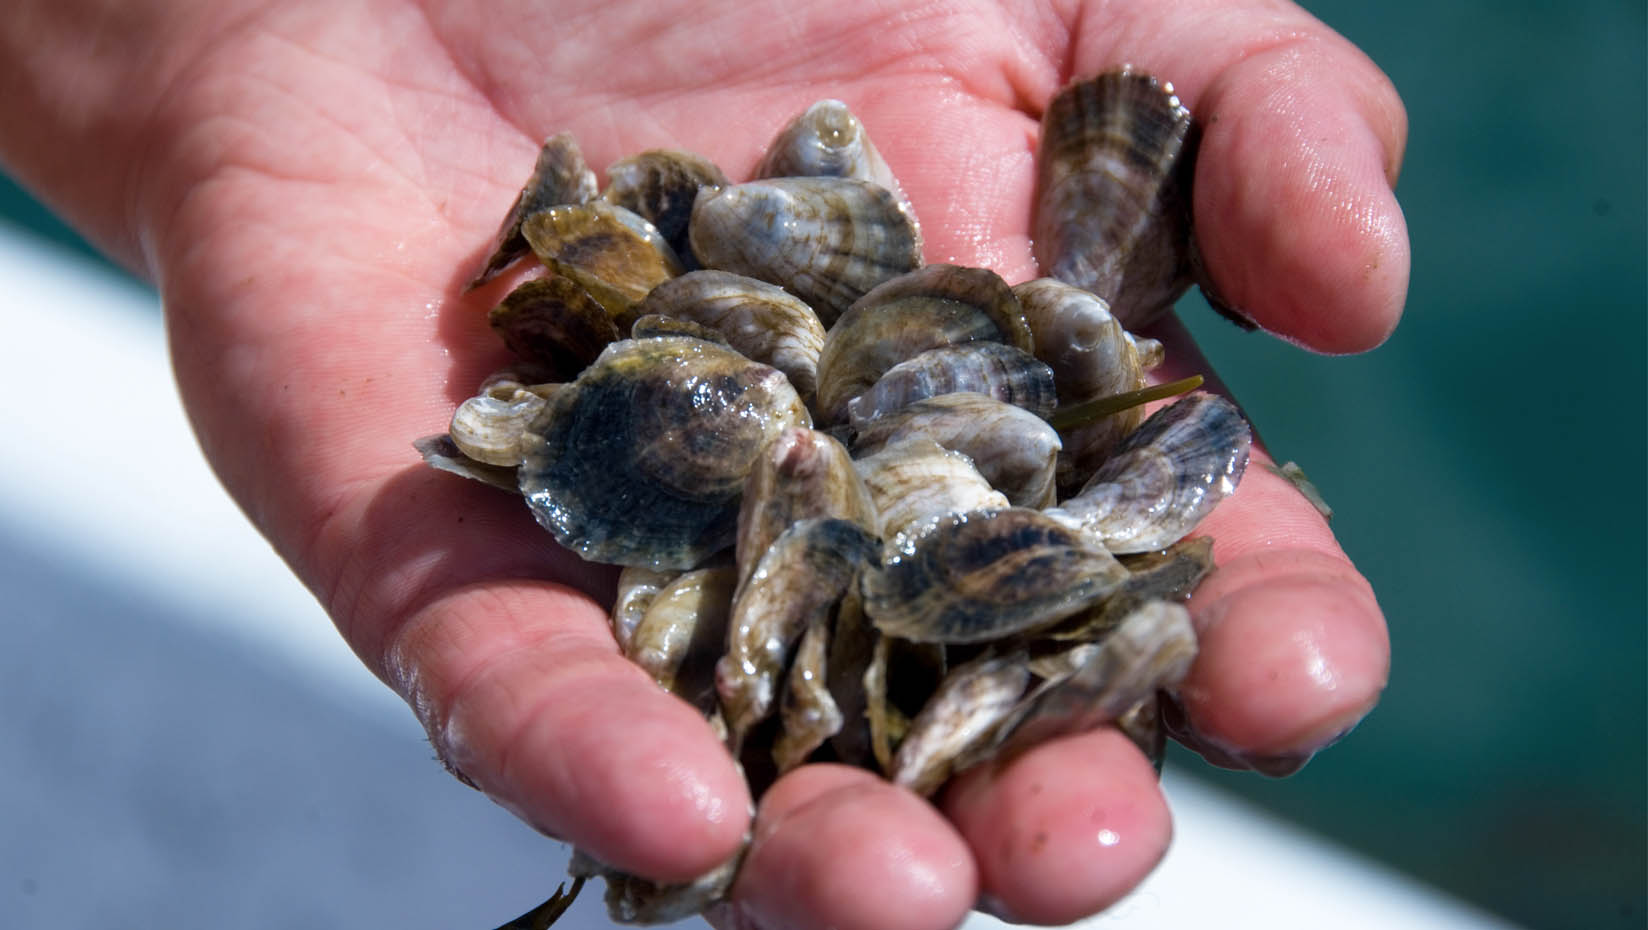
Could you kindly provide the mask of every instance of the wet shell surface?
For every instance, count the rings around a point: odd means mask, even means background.
[[[881,565],[866,572],[863,583],[866,613],[882,633],[920,642],[960,644],[993,640],[1047,626],[1091,604],[1123,580],[1126,570],[1090,538],[1034,510],[1017,508],[1004,511],[964,513],[944,519],[889,554]]]
[[[695,203],[689,233],[693,252],[705,267],[731,271],[779,285],[811,306],[826,327],[857,299],[882,282],[916,268],[922,263],[920,233],[891,192],[870,182],[844,178],[778,178],[701,191]]]
[[[1116,553],[1139,553],[1162,549],[1189,534],[1217,503],[1234,491],[1248,463],[1252,431],[1233,404],[1219,396],[1200,392],[1187,396],[1153,414],[1122,445],[1078,495],[1062,503],[1060,508]]]
[[[689,568],[733,541],[740,491],[757,456],[785,427],[808,423],[808,413],[782,374],[717,345],[687,336],[616,342],[548,405],[529,432],[519,485],[536,517],[564,545],[591,560],[666,568]]]

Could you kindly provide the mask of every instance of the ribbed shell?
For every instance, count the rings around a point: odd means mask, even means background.
[[[1029,352],[1034,344],[1019,304],[1004,280],[988,269],[932,264],[882,283],[854,303],[829,330],[819,361],[817,410],[824,424],[845,422],[848,402],[871,387],[891,368],[929,349],[983,340],[1005,343]]]
[[[981,341],[927,350],[887,370],[868,390],[847,402],[849,423],[857,430],[871,420],[921,400],[942,394],[964,392],[984,394],[1044,418],[1050,417],[1057,405],[1053,373],[1047,365],[1021,349],[997,342]]]
[[[757,455],[786,427],[808,423],[806,410],[782,374],[723,347],[687,336],[616,342],[572,384],[556,395],[529,432],[527,453],[520,471],[521,488],[537,518],[561,543],[593,561],[687,569],[733,541],[740,493]]]
[[[816,370],[826,333],[816,314],[803,301],[779,287],[747,276],[719,270],[698,270],[658,284],[631,312],[637,314],[654,314],[688,320],[719,331],[728,343],[746,357],[782,370],[805,401],[810,402],[816,390]]]
[[[1190,185],[1195,149],[1191,116],[1167,83],[1125,68],[1068,86],[1052,100],[1043,115],[1038,163],[1038,189],[1033,238],[1035,255],[1044,273],[1098,294],[1128,329],[1138,328],[1166,311],[1190,283]]]
[[[884,557],[882,565],[865,573],[863,583],[864,609],[882,633],[920,642],[976,643],[1042,628],[1082,609],[1108,592],[1125,577],[1125,569],[1087,535],[1032,509],[1013,508],[1000,511],[976,511],[947,518]]]
[[[772,141],[754,173],[755,178],[826,176],[852,178],[872,182],[892,192],[914,224],[914,213],[898,181],[872,141],[862,123],[841,100],[825,99],[816,102],[784,127]]]
[[[1146,552],[1167,547],[1190,533],[1218,502],[1235,490],[1248,462],[1252,431],[1234,405],[1219,396],[1197,391],[1154,413],[1128,438],[1079,494],[1059,506],[1116,553]]]
[[[967,456],[947,450],[929,438],[914,438],[890,444],[875,453],[859,457],[853,463],[870,494],[880,521],[880,535],[892,547],[902,546],[901,536],[915,533],[949,515],[976,510],[998,510],[1010,507],[1007,497],[991,487]]]
[[[705,267],[731,271],[779,285],[805,301],[827,326],[858,298],[882,282],[921,265],[921,244],[918,230],[890,191],[870,182],[841,178],[775,178],[700,192],[688,231],[694,253]]]
[[[1053,502],[1054,476],[1060,442],[1056,431],[1045,421],[1030,412],[981,394],[951,392],[915,402],[866,424],[855,436],[851,446],[855,456],[870,455],[893,443],[916,438],[930,438],[943,447],[967,455],[989,483],[1017,506],[1043,507]]]

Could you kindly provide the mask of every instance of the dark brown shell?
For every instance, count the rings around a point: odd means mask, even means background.
[[[523,282],[489,312],[489,322],[511,351],[523,360],[549,366],[564,380],[570,380],[597,358],[606,346],[620,338],[620,334],[610,314],[581,285],[562,275],[552,272],[542,277]]]
[[[718,166],[699,155],[675,150],[650,150],[614,163],[607,168],[608,187],[602,194],[603,200],[628,209],[651,222],[688,268],[698,267],[691,255],[688,239],[688,226],[695,199],[700,188],[725,186],[731,183]]]
[[[563,544],[591,561],[687,569],[733,541],[740,493],[757,455],[786,427],[809,422],[806,410],[782,374],[719,345],[688,337],[661,337],[613,343],[574,383],[558,393],[529,430],[519,484],[538,520]]]

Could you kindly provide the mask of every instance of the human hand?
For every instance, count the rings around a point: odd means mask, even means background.
[[[1219,293],[1266,329],[1324,352],[1368,349],[1390,333],[1405,297],[1408,256],[1404,223],[1391,193],[1406,127],[1395,93],[1366,58],[1292,5],[1252,2],[993,7],[979,5],[731,3],[644,4],[378,3],[352,5],[218,5],[206,11],[125,6],[166,40],[145,57],[122,47],[127,80],[89,88],[76,106],[106,95],[97,141],[47,160],[11,142],[7,156],[97,238],[151,275],[164,297],[179,383],[206,452],[231,492],[325,605],[360,658],[410,703],[446,762],[526,821],[625,870],[669,881],[690,878],[725,860],[749,827],[747,788],[707,725],[618,654],[604,620],[612,573],[558,549],[516,499],[424,469],[408,441],[442,428],[454,405],[505,358],[482,317],[502,288],[461,294],[545,135],[569,129],[596,167],[651,146],[692,149],[743,178],[776,128],[819,96],[842,97],[866,123],[923,220],[927,260],[989,266],[1013,283],[1036,275],[1028,240],[1037,112],[1064,82],[1128,62],[1171,81],[1205,127],[1193,204],[1202,248]],[[1144,877],[1166,849],[1169,817],[1151,768],[1126,739],[1107,729],[1046,744],[1004,767],[964,773],[934,807],[863,772],[819,764],[794,771],[764,796],[745,869],[718,923],[760,928],[953,926],[978,899],[1022,920],[1063,923],[1105,907]],[[1187,738],[1225,763],[1285,770],[1349,728],[1372,706],[1385,680],[1389,649],[1377,603],[1310,505],[1280,479],[1257,467],[1204,524],[1220,565],[1191,602],[1203,649],[1181,693]],[[1175,369],[1206,370],[1172,322],[1159,326]]]

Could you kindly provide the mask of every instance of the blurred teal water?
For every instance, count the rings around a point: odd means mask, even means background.
[[[1216,771],[1181,753],[1174,764],[1530,927],[1643,927],[1648,829],[1648,596],[1645,592],[1648,330],[1648,81],[1641,2],[1358,4],[1335,0],[1305,5],[1368,52],[1395,81],[1410,111],[1410,139],[1399,189],[1414,247],[1412,288],[1404,322],[1389,344],[1358,358],[1321,358],[1223,324],[1192,295],[1180,312],[1251,412],[1276,458],[1301,462],[1336,510],[1334,524],[1346,549],[1372,581],[1390,620],[1394,659],[1386,699],[1361,727],[1294,777],[1278,781]],[[83,250],[85,246],[17,189],[0,189],[2,214]]]
[[[1389,343],[1365,357],[1322,359],[1229,328],[1187,298],[1182,314],[1251,413],[1278,460],[1299,460],[1332,505],[1341,542],[1373,583],[1390,621],[1394,667],[1383,703],[1350,737],[1286,781],[1216,775],[1218,782],[1520,922],[1539,927],[1642,927],[1648,827],[1645,693],[1645,359],[1648,280],[1644,12],[1642,3],[1358,4],[1336,0],[1305,5],[1368,52],[1394,81],[1410,112],[1410,140],[1398,189],[1415,253],[1405,320]]]

